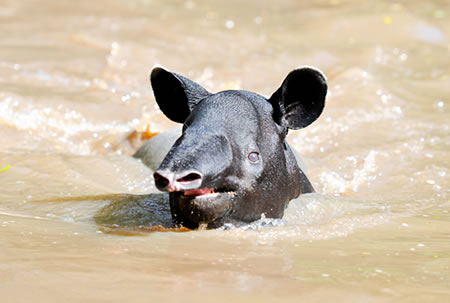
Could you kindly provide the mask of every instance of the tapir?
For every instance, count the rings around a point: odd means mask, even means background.
[[[323,73],[316,68],[308,67],[301,67],[290,72],[276,91],[268,99],[258,94],[243,90],[228,90],[215,93],[211,93],[197,83],[183,76],[160,67],[156,67],[151,72],[150,79],[156,102],[161,110],[170,120],[182,124],[182,128],[169,131],[168,135],[152,138],[137,151],[134,157],[138,158],[154,170],[155,185],[161,191],[169,193],[170,212],[174,223],[193,229],[204,226],[210,229],[220,227],[227,223],[238,226],[258,220],[263,216],[267,218],[282,218],[288,202],[300,195],[314,192],[314,188],[299,165],[286,139],[289,130],[301,129],[313,123],[321,114],[324,108],[327,91],[327,81]],[[154,152],[160,148],[165,156],[158,159]]]

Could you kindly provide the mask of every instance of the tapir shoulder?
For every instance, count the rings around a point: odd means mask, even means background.
[[[139,159],[148,167],[154,171],[157,169],[175,142],[181,135],[182,130],[182,126],[177,126],[172,128],[153,137],[145,142],[137,151],[132,157]]]

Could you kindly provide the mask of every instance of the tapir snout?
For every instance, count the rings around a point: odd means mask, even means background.
[[[157,188],[161,191],[176,192],[189,190],[196,189],[200,187],[202,183],[202,175],[200,172],[192,170],[188,171],[184,171],[177,173],[172,172],[168,170],[159,170],[154,173],[155,184]]]

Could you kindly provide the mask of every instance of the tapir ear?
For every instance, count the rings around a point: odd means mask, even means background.
[[[322,112],[325,104],[325,99],[327,91],[327,85],[325,76],[319,70],[309,67],[302,67],[289,73],[278,90],[271,96],[269,100],[274,109],[273,117],[276,123],[285,127],[292,129],[299,129],[308,126],[318,118]]]
[[[156,101],[162,112],[170,119],[175,122],[183,123],[195,106],[204,98],[211,94],[198,84],[180,75],[168,71],[160,67],[156,67],[151,71],[150,80]]]

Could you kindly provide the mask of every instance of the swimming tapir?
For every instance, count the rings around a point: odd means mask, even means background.
[[[176,140],[154,173],[155,184],[158,189],[169,193],[171,214],[175,223],[191,228],[196,228],[203,224],[210,228],[216,228],[228,223],[239,225],[260,219],[263,215],[267,218],[281,218],[289,201],[302,194],[315,192],[304,172],[300,168],[292,151],[285,139],[289,129],[298,129],[308,126],[318,118],[323,111],[327,89],[326,77],[318,70],[310,67],[303,67],[290,72],[281,85],[269,99],[252,92],[240,90],[229,90],[216,93],[211,93],[196,83],[178,74],[157,67],[152,70],[150,79],[156,101],[162,112],[170,119],[183,125],[180,133],[175,130],[168,135]],[[134,155],[154,169],[149,144],[162,145],[156,138],[150,140]]]

